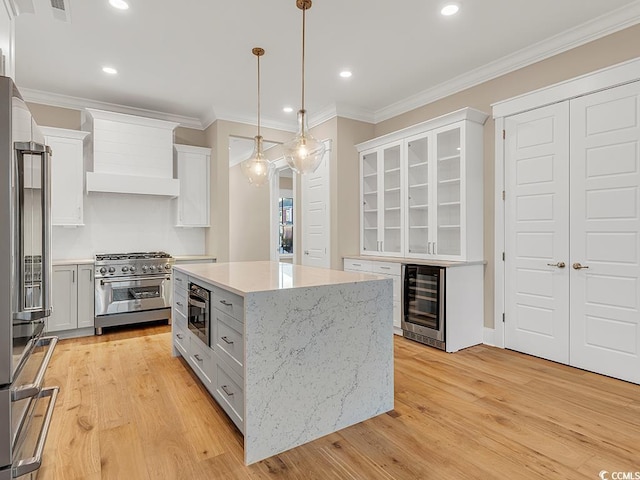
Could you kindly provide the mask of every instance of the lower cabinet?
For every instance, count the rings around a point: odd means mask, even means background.
[[[401,294],[402,290],[401,281],[401,263],[369,260],[344,259],[343,270],[348,271],[364,273],[372,273],[378,275],[387,277],[393,279],[393,319],[394,333],[398,335],[402,335],[401,321],[402,311],[401,307],[402,303]]]
[[[242,297],[213,286],[208,286],[200,280],[194,280],[197,284],[210,291],[210,347],[188,329],[188,285],[191,278],[179,272],[174,272],[173,312],[172,317],[173,351],[174,356],[181,355],[202,383],[239,429],[244,433],[244,314]]]
[[[47,332],[55,332],[85,328],[94,328],[94,268],[93,264],[82,265],[70,264],[68,265],[57,265],[53,267],[51,292],[52,314],[47,320]]]

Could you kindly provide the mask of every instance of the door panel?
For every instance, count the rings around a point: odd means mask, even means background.
[[[564,363],[569,362],[569,267],[561,268],[552,265],[563,262],[568,265],[569,223],[568,185],[569,179],[568,102],[505,118],[506,139],[505,146],[505,173],[506,195],[505,206],[506,246],[505,269],[506,282],[505,327],[505,344],[508,348]]]
[[[571,101],[571,263],[577,262],[588,268],[577,270],[571,269],[570,361],[572,365],[640,383],[640,266],[638,255],[640,248],[640,167],[640,81],[583,97]]]
[[[330,268],[329,243],[330,239],[329,232],[329,165],[330,151],[327,147],[321,164],[315,172],[302,176],[302,242],[303,246],[302,259],[302,265],[326,268]]]

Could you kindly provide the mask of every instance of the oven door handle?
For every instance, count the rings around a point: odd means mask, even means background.
[[[35,471],[39,469],[42,463],[42,458],[47,437],[52,418],[55,405],[59,390],[59,387],[51,387],[40,391],[39,398],[50,397],[49,404],[46,411],[43,424],[39,434],[34,456],[30,458],[23,459],[15,463],[12,469],[12,478],[18,478]]]
[[[99,284],[103,285],[113,283],[128,283],[137,281],[154,280],[169,280],[171,279],[170,275],[165,277],[132,277],[124,279],[120,278],[121,279],[101,279]]]
[[[188,300],[189,305],[192,305],[198,308],[205,309],[206,309],[206,303],[198,300],[195,298],[190,296]]]
[[[49,364],[55,348],[58,341],[58,337],[53,336],[51,337],[43,337],[38,340],[37,346],[41,346],[48,345],[48,348],[33,383],[28,384],[12,389],[11,394],[12,401],[18,401],[27,398],[33,397],[37,395],[41,392],[43,382],[46,371]]]

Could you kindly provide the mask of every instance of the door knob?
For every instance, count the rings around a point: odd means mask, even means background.
[[[554,264],[546,264],[549,266],[553,266],[559,268],[565,268],[566,265],[565,262],[558,262]]]
[[[577,263],[573,263],[572,268],[578,270],[583,269],[587,269],[590,267],[588,266],[584,266],[579,263],[575,262]]]

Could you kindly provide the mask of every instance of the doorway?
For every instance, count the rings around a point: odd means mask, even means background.
[[[282,158],[275,163],[276,167],[271,184],[271,193],[270,197],[271,209],[271,260],[286,263],[296,263],[297,245],[297,226],[296,217],[297,213],[295,175]]]

